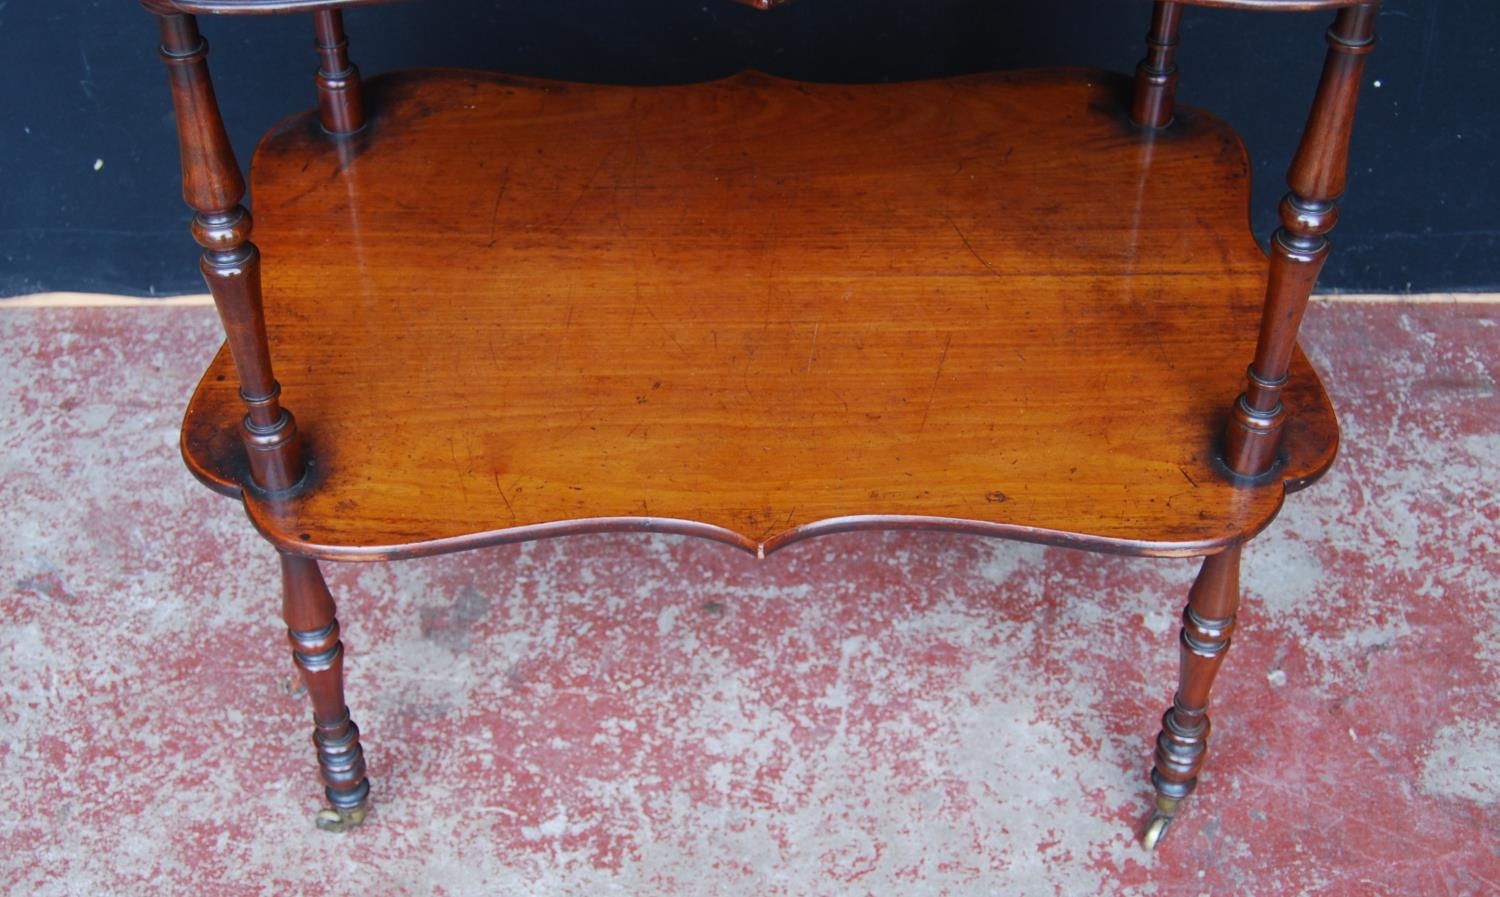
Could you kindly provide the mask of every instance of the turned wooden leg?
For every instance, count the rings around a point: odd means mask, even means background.
[[[1225,465],[1236,475],[1253,478],[1269,475],[1276,467],[1288,413],[1282,401],[1302,316],[1330,249],[1326,236],[1338,220],[1337,200],[1343,195],[1347,178],[1348,147],[1365,58],[1374,47],[1379,3],[1366,3],[1341,9],[1327,35],[1329,49],[1318,91],[1298,150],[1287,177],[1291,190],[1280,203],[1280,226],[1271,239],[1269,272],[1260,332],[1254,359],[1248,370],[1246,388],[1234,404],[1225,438]]]
[[[1239,579],[1240,545],[1206,558],[1189,595],[1180,636],[1180,668],[1178,689],[1171,707],[1166,711],[1157,741],[1151,780],[1156,790],[1155,809],[1142,839],[1147,849],[1156,847],[1184,799],[1193,791],[1205,756],[1210,725],[1207,713],[1211,686],[1229,646],[1240,596]]]
[[[148,0],[147,7],[158,13],[161,36],[160,55],[169,75],[177,117],[185,199],[195,211],[191,233],[203,249],[199,266],[219,312],[236,369],[246,413],[240,426],[254,486],[271,492],[295,488],[305,475],[305,457],[294,417],[280,405],[280,387],[273,374],[262,301],[259,250],[250,239],[253,221],[241,202],[247,189],[221,118],[207,64],[208,47],[193,16],[176,13],[165,0]]]
[[[316,40],[315,44],[320,61],[316,76],[321,124],[331,134],[351,134],[361,129],[365,121],[360,75],[357,68],[349,59],[347,38],[344,31],[342,13],[336,9],[321,9],[314,12]]]
[[[1159,0],[1155,4],[1150,29],[1146,37],[1148,54],[1138,64],[1135,75],[1131,117],[1136,124],[1144,128],[1159,129],[1167,127],[1173,120],[1178,73],[1175,58],[1178,43],[1182,8],[1180,3],[1169,0]]]
[[[343,831],[363,822],[369,790],[358,727],[352,721],[344,699],[342,649],[333,601],[316,560],[282,553],[284,612],[295,663],[302,675],[313,710],[314,727],[313,738],[327,798],[332,806],[317,813],[316,824],[325,831]]]

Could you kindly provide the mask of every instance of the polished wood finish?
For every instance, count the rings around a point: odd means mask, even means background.
[[[336,10],[320,10],[314,14],[316,40],[315,45],[321,62],[316,73],[320,120],[324,129],[332,134],[349,134],[361,129],[365,120],[359,71],[349,58],[347,38],[344,31],[341,12]]]
[[[1235,473],[1253,478],[1271,473],[1278,463],[1288,409],[1282,400],[1302,315],[1330,249],[1326,236],[1337,220],[1337,199],[1344,193],[1349,140],[1365,56],[1373,49],[1377,3],[1341,10],[1327,34],[1329,50],[1316,98],[1288,177],[1291,190],[1280,204],[1281,225],[1272,238],[1270,270],[1259,338],[1246,389],[1236,403],[1226,437],[1226,463]]]
[[[295,662],[307,690],[314,721],[313,739],[327,796],[333,808],[350,812],[363,810],[369,791],[358,727],[352,721],[344,699],[343,650],[335,605],[316,560],[282,553],[283,613]]]
[[[405,557],[592,530],[676,531],[717,539],[763,555],[798,538],[859,527],[944,529],[1134,554],[1204,556],[1183,617],[1178,690],[1162,721],[1151,776],[1158,798],[1144,840],[1153,847],[1197,782],[1209,736],[1208,697],[1236,625],[1242,545],[1332,462],[1339,434],[1326,394],[1294,341],[1344,190],[1348,140],[1364,54],[1372,47],[1377,4],[1334,0],[1158,0],[1135,79],[1084,70],[1027,72],[895,85],[808,85],[750,73],[710,84],[664,87],[577,85],[435,69],[362,81],[346,50],[340,2],[317,0],[143,0],[159,17],[178,117],[186,198],[228,339],[195,392],[183,425],[183,455],[198,478],[243,502],[253,522],[280,551],[288,638],[311,699],[319,764],[330,804],[318,824],[339,831],[363,820],[369,788],[360,739],[345,702],[339,624],[318,560]],[[1217,118],[1176,104],[1175,53],[1184,5],[1290,10],[1338,7],[1327,63],[1290,178],[1269,264],[1245,230],[1249,169],[1240,140]],[[319,109],[282,122],[262,141],[251,170],[260,226],[252,244],[243,182],[219,117],[192,11],[269,12],[314,10]],[[288,400],[306,415],[305,434],[282,408],[273,349]]]
[[[1211,687],[1228,650],[1240,599],[1239,579],[1241,548],[1237,546],[1206,559],[1191,589],[1180,632],[1180,656],[1179,685],[1171,707],[1166,711],[1157,741],[1151,780],[1159,796],[1158,807],[1174,807],[1194,790],[1206,753],[1210,722],[1207,712]]]
[[[173,14],[159,17],[162,40],[159,53],[168,71],[178,125],[184,199],[196,211],[191,232],[203,250],[199,266],[220,313],[235,368],[236,418],[247,409],[238,425],[226,422],[221,427],[237,433],[248,462],[242,485],[257,491],[285,491],[301,480],[305,466],[295,419],[279,403],[280,388],[273,375],[262,306],[259,249],[250,240],[251,218],[240,202],[245,192],[244,181],[221,119],[206,62],[208,47],[191,16]]]
[[[569,85],[462,73],[422,72],[372,80],[369,126],[349,142],[327,141],[314,115],[288,120],[265,139],[253,166],[271,334],[288,399],[302,414],[317,465],[310,488],[288,496],[245,496],[252,519],[281,550],[331,557],[398,557],[569,532],[635,528],[698,533],[763,553],[806,535],[852,528],[926,526],[1163,556],[1207,553],[1259,531],[1281,507],[1283,482],[1241,489],[1221,474],[1214,446],[1254,337],[1266,261],[1244,230],[1248,167],[1237,137],[1218,119],[1186,113],[1167,139],[1142,142],[1126,117],[1127,81],[1085,70],[873,86],[807,85],[748,74],[714,84],[651,88]],[[234,398],[221,359],[205,378],[188,414],[187,458],[198,474],[232,492],[241,478],[237,447],[219,438]],[[1316,376],[1299,359],[1292,389],[1303,409],[1290,481],[1313,479],[1332,460],[1337,428]]]
[[[1164,128],[1172,121],[1175,107],[1175,97],[1178,75],[1175,57],[1179,37],[1182,3],[1159,0],[1155,3],[1151,26],[1146,38],[1147,54],[1137,66],[1131,117],[1140,126],[1151,128]]]

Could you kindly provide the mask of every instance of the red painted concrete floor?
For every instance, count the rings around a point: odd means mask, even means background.
[[[1175,622],[1193,567],[933,534],[840,535],[794,546],[764,562],[712,543],[640,536],[585,537],[434,560],[332,568],[345,626],[352,707],[366,734],[376,807],[364,828],[342,837],[312,830],[318,799],[305,703],[291,687],[272,556],[234,505],[192,482],[174,451],[179,408],[218,337],[209,308],[0,310],[3,408],[0,649],[0,878],[11,895],[560,894],[1478,895],[1500,893],[1500,545],[1499,305],[1317,304],[1305,340],[1330,380],[1346,429],[1345,453],[1323,484],[1292,499],[1280,523],[1249,549],[1243,624],[1216,693],[1215,738],[1200,790],[1155,855],[1134,842],[1149,793],[1144,770],[1175,668]]]

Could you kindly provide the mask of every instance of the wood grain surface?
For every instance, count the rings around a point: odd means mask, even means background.
[[[577,531],[635,529],[697,533],[762,553],[805,535],[862,527],[937,527],[1144,554],[1210,554],[1259,530],[1277,513],[1287,489],[1312,480],[1331,462],[1338,431],[1318,380],[1297,351],[1284,398],[1292,414],[1281,467],[1259,485],[1232,484],[1213,456],[1255,344],[1267,262],[1247,231],[1248,172],[1242,145],[1224,122],[1186,108],[1168,130],[1146,133],[1128,123],[1129,79],[1088,71],[991,75],[893,85],[813,85],[748,74],[709,84],[667,87],[584,86],[424,70],[370,80],[365,129],[349,137],[327,135],[314,111],[286,120],[263,141],[251,171],[270,337],[285,405],[297,415],[312,467],[302,490],[278,498],[244,489],[250,516],[271,541],[288,552],[346,558],[407,556]],[[184,454],[199,477],[231,495],[247,483],[233,367],[222,352],[205,377],[184,421]]]

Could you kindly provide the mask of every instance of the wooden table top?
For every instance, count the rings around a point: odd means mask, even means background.
[[[1189,109],[1154,139],[1128,124],[1124,78],[1091,71],[1038,72],[871,86],[804,84],[750,74],[708,84],[665,87],[590,86],[425,70],[371,79],[368,128],[343,140],[322,133],[314,112],[288,119],[265,139],[253,164],[252,187],[275,369],[314,459],[307,488],[280,499],[247,492],[249,515],[274,543],[293,551],[347,559],[406,556],[577,531],[636,529],[698,533],[762,553],[809,534],[861,527],[936,527],[1145,554],[1207,553],[1259,531],[1277,512],[1286,489],[1313,479],[1332,461],[1338,430],[1318,379],[1298,352],[1285,400],[1293,410],[1283,466],[1268,483],[1236,487],[1221,473],[1213,454],[1255,342],[1267,263],[1247,231],[1248,169],[1242,145],[1224,122]],[[184,426],[184,452],[198,476],[230,494],[245,480],[232,366],[221,352],[194,399]]]

